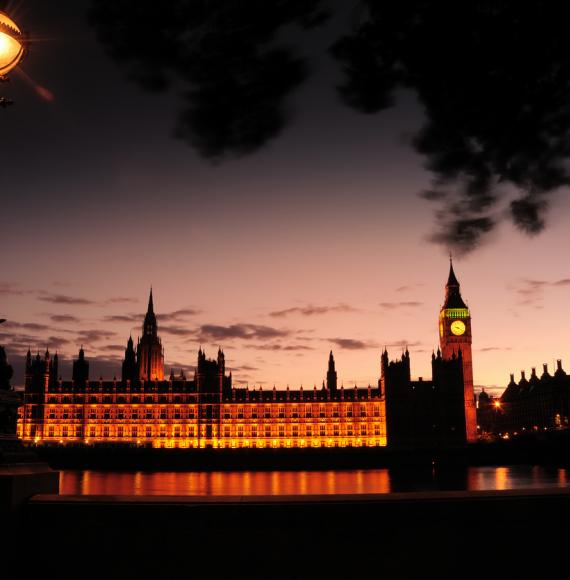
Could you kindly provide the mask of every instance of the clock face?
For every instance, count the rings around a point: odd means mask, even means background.
[[[453,334],[457,336],[463,335],[464,334],[466,329],[465,325],[462,321],[458,320],[456,320],[452,322],[450,327]]]

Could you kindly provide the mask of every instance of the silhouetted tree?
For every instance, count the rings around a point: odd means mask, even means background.
[[[327,17],[320,7],[322,0],[249,0],[243,3],[232,0],[170,0],[159,5],[152,0],[93,0],[90,16],[102,41],[110,53],[127,71],[128,75],[147,90],[162,91],[172,88],[180,92],[183,103],[176,128],[176,135],[193,145],[203,156],[216,160],[231,154],[239,156],[256,150],[282,131],[289,117],[285,99],[308,75],[305,61],[275,39],[279,31],[290,24],[311,29]]]
[[[345,70],[345,81],[339,89],[344,103],[369,115],[391,107],[397,89],[413,90],[425,111],[426,121],[412,142],[434,177],[432,187],[421,195],[441,204],[433,240],[461,251],[471,251],[502,218],[499,201],[508,200],[508,215],[522,232],[533,235],[543,230],[549,194],[570,182],[568,167],[570,152],[570,36],[567,31],[570,9],[563,3],[530,0],[526,2],[487,0],[469,2],[413,0],[405,2],[382,2],[362,0],[354,4],[357,17],[351,32],[334,44],[331,51]],[[203,156],[217,160],[229,154],[243,155],[255,151],[281,132],[289,119],[285,99],[308,76],[305,62],[277,39],[285,27],[296,25],[308,29],[322,22],[331,7],[321,0],[170,0],[159,6],[149,0],[92,0],[91,18],[110,53],[139,84],[152,91],[174,87],[181,92],[184,105],[177,126],[177,134],[197,148]]]
[[[331,50],[344,66],[346,80],[339,90],[345,103],[365,113],[373,113],[391,106],[396,88],[412,89],[425,109],[426,123],[414,139],[415,149],[426,157],[426,165],[434,176],[433,187],[422,194],[426,199],[443,201],[445,207],[438,213],[439,229],[433,240],[467,251],[475,247],[483,235],[493,228],[498,218],[493,211],[508,185],[519,197],[509,203],[510,214],[516,226],[525,233],[534,234],[543,229],[548,193],[570,182],[568,166],[570,150],[570,37],[566,27],[570,13],[566,4],[536,0],[527,2],[502,1],[450,2],[409,1],[397,3],[363,0],[360,22],[352,34],[341,39]]]

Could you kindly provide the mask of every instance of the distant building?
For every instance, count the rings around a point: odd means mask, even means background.
[[[565,428],[570,425],[570,378],[563,369],[561,360],[558,360],[556,369],[553,375],[549,374],[547,365],[543,364],[543,371],[540,377],[536,374],[536,369],[532,367],[530,377],[526,378],[525,371],[521,371],[521,377],[518,383],[514,380],[514,375],[510,374],[510,381],[498,402],[498,419],[495,429],[502,433],[508,433]]]
[[[320,447],[373,446],[420,447],[456,446],[472,440],[472,385],[470,313],[459,292],[459,286],[451,264],[445,302],[439,317],[441,350],[432,356],[432,381],[411,381],[409,353],[406,349],[401,360],[390,362],[385,349],[381,357],[381,375],[376,387],[339,388],[333,353],[329,355],[326,383],[321,388],[288,390],[238,388],[233,386],[231,373],[226,373],[224,352],[219,348],[216,360],[208,359],[200,347],[193,379],[171,373],[167,380],[164,373],[164,351],[158,333],[152,291],[136,350],[131,336],[127,342],[120,380],[91,380],[83,347],[74,363],[72,381],[63,381],[58,373],[59,363],[57,354],[51,357],[49,351],[34,357],[27,351],[24,402],[18,423],[18,434],[24,441],[48,443],[133,443],[164,447]]]
[[[500,427],[503,411],[500,398],[488,394],[483,387],[478,397],[477,412],[477,422],[479,434],[484,437],[490,435],[496,434],[500,431]]]

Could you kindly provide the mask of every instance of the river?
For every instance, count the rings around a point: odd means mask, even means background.
[[[347,494],[365,494],[441,490],[496,490],[569,487],[570,483],[570,469],[518,465],[497,467],[473,467],[441,473],[401,471],[390,469],[307,471],[163,472],[126,471],[66,470],[60,471],[60,493],[76,495],[166,495],[189,496]]]

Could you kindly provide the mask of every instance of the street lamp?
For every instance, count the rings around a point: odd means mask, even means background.
[[[0,11],[0,81],[7,81],[6,75],[16,67],[20,63],[25,51],[25,41],[21,31],[14,21],[4,13]],[[0,96],[0,106],[5,107],[12,103],[7,99]]]

